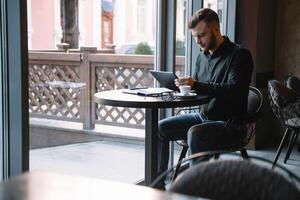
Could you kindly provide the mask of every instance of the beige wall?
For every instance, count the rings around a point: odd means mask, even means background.
[[[277,16],[276,21],[277,19],[276,38],[276,47],[275,70],[275,75],[274,75],[276,79],[282,80],[288,75],[295,75],[300,77],[300,0],[277,0]]]

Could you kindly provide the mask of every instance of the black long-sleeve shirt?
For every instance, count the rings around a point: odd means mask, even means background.
[[[226,37],[224,37],[224,41],[216,51],[211,55],[207,52],[200,53],[197,59],[194,77],[195,82],[192,88],[199,94],[208,94],[214,98],[205,106],[204,111],[205,115],[211,120],[226,120],[233,117],[237,117],[241,115],[245,115],[247,112],[247,101],[253,68],[253,61],[250,52],[246,49],[238,45],[233,43]]]

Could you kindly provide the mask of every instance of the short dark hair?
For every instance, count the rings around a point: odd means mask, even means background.
[[[195,12],[191,17],[188,23],[188,28],[191,29],[195,28],[200,21],[204,21],[207,24],[209,24],[213,22],[217,23],[218,27],[219,25],[219,18],[217,13],[211,9],[207,8],[202,8]]]

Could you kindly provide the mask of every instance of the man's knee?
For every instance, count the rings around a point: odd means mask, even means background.
[[[224,126],[225,128],[224,122],[219,121],[217,122],[207,122],[202,124],[196,125],[191,127],[188,132],[189,136],[194,137],[200,137],[205,138],[214,135],[218,135],[219,133],[224,131]]]
[[[160,139],[167,140],[169,137],[170,131],[169,122],[168,122],[165,120],[160,120],[158,124],[158,135]]]
[[[208,147],[215,143],[218,138],[219,138],[222,131],[224,131],[224,125],[223,123],[215,122],[207,122],[209,123],[205,123],[197,125],[196,125],[190,128],[188,132],[188,144],[191,146],[206,146]]]
[[[205,139],[206,135],[206,131],[205,131],[206,129],[204,124],[198,124],[200,125],[195,125],[191,127],[188,131],[188,143],[191,143],[193,141],[198,141],[199,139],[201,140]]]

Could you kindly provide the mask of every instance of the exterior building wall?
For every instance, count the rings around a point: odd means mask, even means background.
[[[184,25],[188,23],[187,22],[184,16],[185,12],[184,14],[185,7],[184,2],[186,0],[177,0],[177,7],[176,24],[176,38],[177,40],[184,41],[185,39],[185,33],[187,28],[188,27]]]
[[[83,22],[84,21],[83,29],[80,31],[84,31],[83,40],[83,46],[90,46],[94,45],[95,46],[99,46],[99,44],[93,44],[93,14],[92,3],[94,3],[90,0],[88,1],[83,1],[84,12],[83,16],[84,18]],[[79,17],[80,19],[81,15],[79,12]],[[102,1],[99,1],[99,5],[101,2]],[[100,27],[100,24],[97,25]]]
[[[42,0],[44,1],[36,0],[31,0],[31,27],[29,27],[29,33],[31,33],[31,44],[29,45],[33,49],[52,49],[56,48],[55,45],[54,39],[55,35],[54,28],[54,18],[55,20],[54,13],[54,1],[52,0]]]
[[[127,44],[137,44],[141,42],[148,42],[149,45],[154,46],[155,44],[156,25],[156,14],[155,1],[151,0],[141,0],[144,13],[138,14],[138,0],[115,0],[111,29],[113,34],[110,38],[114,38],[112,42],[115,46]],[[56,49],[56,44],[60,42],[61,36],[60,11],[60,0],[45,0],[41,1],[37,0],[28,0],[30,8],[28,8],[29,13],[28,16],[29,47],[32,49]],[[102,29],[101,26],[102,21],[101,12],[101,0],[78,0],[79,5],[78,9],[79,15],[79,46],[95,46],[99,48],[103,47],[102,43],[101,34]],[[178,40],[184,40],[185,30],[184,13],[183,11],[184,7],[183,0],[178,0],[177,31]],[[142,30],[138,26],[138,20],[144,23]]]
[[[126,0],[126,3],[122,0],[115,0],[114,3],[113,27],[114,33],[113,31],[113,36],[114,40],[113,41],[114,45],[118,48],[118,46],[123,45],[127,45],[136,44],[140,42],[147,42],[151,45],[154,45],[155,41],[155,22],[156,18],[155,13],[155,1],[149,0],[145,0],[145,12],[142,16],[138,17],[138,0]],[[138,20],[141,20],[145,24],[144,28],[145,28],[143,32],[139,32],[138,27]]]
[[[101,44],[101,1],[99,0],[79,0],[79,46],[94,46],[100,48]]]

